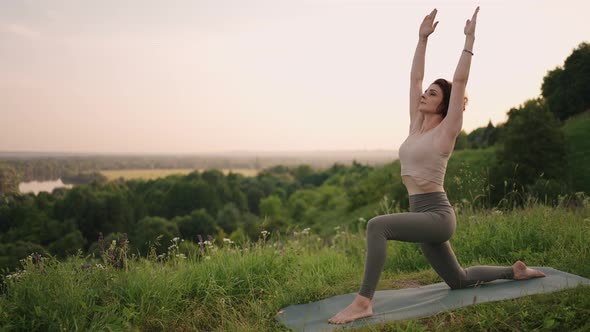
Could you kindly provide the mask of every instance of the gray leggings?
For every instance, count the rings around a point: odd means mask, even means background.
[[[500,279],[513,279],[513,267],[483,266],[476,266],[465,269],[461,268],[448,241],[454,233],[456,226],[456,216],[445,192],[433,192],[421,194],[410,195],[410,212],[382,215],[372,218],[367,224],[367,252],[363,282],[359,294],[372,299],[386,259],[386,240],[395,240],[409,242],[420,242],[421,248],[425,256],[433,268],[444,281],[453,289],[465,288],[484,282]]]

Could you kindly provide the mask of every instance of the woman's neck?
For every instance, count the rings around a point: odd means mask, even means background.
[[[424,115],[424,119],[421,127],[419,133],[423,133],[431,130],[436,127],[442,122],[443,118],[440,114],[427,113],[423,113]]]

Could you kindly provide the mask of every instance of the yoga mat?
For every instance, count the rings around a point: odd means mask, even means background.
[[[545,273],[545,277],[526,280],[498,280],[470,288],[451,290],[444,282],[415,288],[377,291],[373,298],[373,316],[348,323],[339,325],[328,323],[328,319],[349,305],[358,293],[352,293],[336,296],[312,303],[292,305],[282,309],[277,315],[277,319],[291,329],[297,331],[331,331],[339,328],[358,327],[393,321],[423,317],[473,304],[512,299],[529,295],[552,292],[569,288],[573,288],[580,284],[590,285],[590,279],[585,278],[548,267],[531,267]]]

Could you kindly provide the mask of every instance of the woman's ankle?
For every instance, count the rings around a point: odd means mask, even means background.
[[[365,307],[371,307],[372,302],[371,298],[358,294],[354,300],[354,303],[360,306]]]

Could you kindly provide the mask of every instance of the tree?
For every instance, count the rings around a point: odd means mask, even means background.
[[[265,198],[261,199],[260,204],[260,208],[259,206],[261,216],[264,217],[276,218],[280,218],[283,212],[283,208],[281,200],[278,196],[272,195]]]
[[[5,193],[18,192],[19,177],[17,171],[13,167],[9,166],[1,165],[0,163],[0,194]]]
[[[50,244],[48,248],[50,252],[57,255],[62,258],[76,253],[78,249],[82,249],[86,242],[79,230],[75,230],[68,233],[58,239]]]
[[[220,185],[225,182],[225,178],[223,173],[217,169],[211,169],[204,171],[201,175],[201,177],[205,182],[211,186],[216,186]]]
[[[164,218],[158,217],[146,217],[139,221],[134,233],[131,238],[131,244],[140,250],[141,253],[146,254],[150,248],[150,245],[156,247],[156,251],[158,254],[166,252],[167,247],[173,238],[179,235],[178,227],[176,223],[170,221]],[[160,235],[159,246],[155,246],[156,240]]]
[[[265,196],[264,191],[255,184],[257,183],[253,183],[252,185],[248,187],[247,192],[247,198],[248,208],[250,212],[255,214],[259,214],[259,203],[261,199]]]
[[[47,251],[43,247],[38,244],[33,243],[24,241],[15,241],[17,242],[5,243],[0,243],[0,269],[5,269],[7,268],[11,270],[17,268],[19,264],[19,260],[24,258],[31,254],[36,253],[40,254],[43,256],[47,256]]]
[[[235,204],[230,202],[225,204],[223,208],[218,212],[217,219],[217,224],[225,233],[229,234],[235,230],[238,226],[240,222],[241,218],[241,212],[237,208]]]
[[[242,221],[240,226],[244,231],[250,240],[256,241],[260,235],[260,221],[259,217],[251,213],[247,212],[242,215]]]
[[[509,118],[506,123],[502,138],[502,144],[497,153],[497,163],[492,169],[492,200],[496,202],[503,198],[506,185],[510,191],[524,191],[527,185],[533,185],[539,178],[550,179],[561,179],[564,174],[563,170],[566,162],[565,155],[565,137],[560,129],[559,122],[553,114],[549,112],[542,98],[526,101],[521,107],[511,109],[508,113]]]
[[[217,233],[215,226],[215,221],[206,210],[201,208],[193,210],[190,215],[174,218],[173,220],[178,226],[181,237],[188,240],[196,241],[196,240],[200,234],[203,238],[207,238],[207,234],[212,236]]]
[[[457,137],[456,140],[454,147],[454,150],[461,150],[465,149],[470,148],[470,144],[468,140],[468,137],[465,131],[462,130]]]
[[[320,195],[318,191],[309,189],[301,189],[292,194],[289,198],[287,202],[288,210],[291,217],[295,222],[300,223],[306,223],[306,216],[308,215],[308,211],[312,210],[314,206],[319,201]]]
[[[474,130],[467,135],[467,145],[471,148],[485,148],[493,145],[496,143],[498,136],[498,131],[496,127],[495,128],[490,120],[487,125],[488,126],[478,128]]]
[[[590,43],[581,43],[566,60],[563,67],[558,67],[547,73],[543,80],[542,87],[542,96],[546,99],[549,110],[558,117],[562,121],[576,114],[590,109]]]
[[[285,213],[281,199],[278,196],[272,195],[264,198],[260,201],[260,211],[261,217],[266,220],[265,226],[267,230],[273,231],[280,230],[284,230],[284,228],[287,224],[285,218],[286,213]]]
[[[204,181],[200,180],[199,181],[187,182],[180,178],[179,180],[175,181],[165,197],[165,206],[168,211],[166,215],[168,218],[172,218],[176,216],[180,216],[188,214],[195,209],[203,208],[212,213],[214,213],[219,210],[222,204],[223,200],[221,200],[215,186]]]

